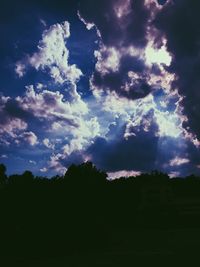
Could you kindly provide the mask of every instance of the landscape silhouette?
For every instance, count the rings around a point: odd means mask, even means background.
[[[2,266],[55,266],[128,266],[129,262],[137,260],[145,262],[153,257],[167,265],[171,256],[178,255],[192,255],[199,251],[200,241],[200,178],[192,175],[184,178],[176,178],[170,179],[168,175],[157,171],[142,174],[136,177],[122,177],[118,179],[109,180],[106,173],[97,169],[90,161],[77,165],[71,164],[64,176],[56,176],[51,178],[35,177],[30,171],[26,171],[22,174],[6,175],[6,167],[0,163],[0,196],[1,214],[0,227],[1,231],[0,246],[0,259]],[[61,260],[60,265],[57,259]]]

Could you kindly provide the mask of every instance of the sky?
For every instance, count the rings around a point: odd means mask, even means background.
[[[49,177],[56,174],[63,174],[72,163],[78,164],[90,160],[99,168],[107,172],[110,177],[135,175],[156,169],[174,176],[200,175],[200,30],[199,1],[181,0],[64,0],[51,1],[43,0],[18,1],[0,0],[0,6],[0,162],[6,165],[8,174],[21,173],[28,169],[35,174]]]

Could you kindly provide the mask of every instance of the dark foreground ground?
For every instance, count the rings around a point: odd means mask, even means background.
[[[139,177],[123,178],[113,181],[106,180],[106,174],[97,170],[91,163],[85,163],[79,166],[71,166],[64,177],[55,177],[49,180],[41,177],[35,177],[29,172],[19,175],[6,176],[3,167],[0,176],[0,267],[12,266],[27,267],[93,267],[162,266],[200,266],[200,178],[192,176],[185,179],[170,179],[167,175],[156,172],[140,175]]]
[[[92,249],[88,250],[83,248],[78,251],[67,251],[58,256],[59,255],[49,255],[45,257],[42,256],[38,257],[33,255],[27,259],[19,258],[12,258],[12,255],[3,261],[1,266],[42,267],[91,267],[110,267],[143,266],[151,266],[155,265],[160,266],[182,266],[180,265],[189,266],[199,266],[200,262],[200,228],[165,229],[156,229],[152,228],[150,229],[140,228],[133,231],[116,231],[115,235],[112,239],[112,244],[108,247],[104,249]]]

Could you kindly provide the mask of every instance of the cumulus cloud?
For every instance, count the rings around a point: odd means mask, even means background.
[[[74,84],[79,79],[82,74],[81,70],[77,68],[76,64],[70,65],[69,62],[69,51],[66,46],[66,42],[70,35],[70,24],[66,21],[59,24],[59,23],[52,25],[49,29],[44,31],[42,35],[42,38],[39,43],[37,47],[38,51],[31,55],[27,55],[25,59],[16,63],[16,67],[15,70],[19,77],[23,77],[26,71],[27,67],[31,66],[35,68],[36,70],[40,70],[48,73],[53,80],[57,83],[63,84],[65,82],[70,82]]]
[[[1,143],[9,144],[9,140],[10,138],[12,139],[16,138],[19,133],[22,132],[27,129],[27,124],[22,118],[18,117],[10,112],[9,111],[8,107],[11,99],[8,97],[1,96],[0,99],[0,139]]]
[[[100,38],[100,49],[94,53],[97,60],[95,71],[91,79],[91,87],[95,96],[99,96],[110,91],[115,91],[119,96],[126,97],[130,99],[134,99],[143,98],[160,86],[165,86],[169,90],[175,77],[167,71],[166,67],[169,67],[172,59],[167,49],[165,36],[152,23],[156,14],[163,8],[155,1],[133,1],[129,0],[123,1],[104,1],[99,4],[99,9],[88,0],[87,4],[91,8],[86,10],[84,5],[80,5],[79,16],[84,23],[93,23],[99,32]],[[157,40],[160,41],[159,46]]]
[[[33,146],[37,144],[38,140],[36,135],[30,128],[34,126],[36,129],[40,126],[40,136],[44,136],[42,143],[49,148],[54,149],[58,139],[61,135],[63,142],[63,148],[61,148],[64,154],[70,154],[75,150],[84,148],[90,140],[98,135],[100,126],[99,125],[97,117],[89,113],[88,105],[82,100],[75,87],[71,87],[67,97],[67,98],[58,91],[54,92],[47,90],[37,92],[33,86],[28,86],[24,96],[19,96],[13,99],[2,96],[1,99],[0,111],[1,117],[0,124],[1,126],[0,131],[1,139],[5,141],[9,142],[8,138],[5,136],[5,132],[16,144],[22,143],[22,140]],[[51,143],[48,137],[49,133],[53,136]]]
[[[52,149],[56,148],[55,147],[54,144],[52,144],[48,138],[44,138],[46,139],[43,139],[43,143],[45,147]]]
[[[166,45],[163,45],[160,49],[155,49],[149,41],[145,50],[141,50],[134,47],[124,48],[117,49],[119,48],[101,46],[100,50],[95,52],[95,56],[97,57],[97,61],[95,71],[91,79],[91,87],[95,96],[100,97],[113,91],[117,93],[121,97],[125,97],[129,99],[133,99],[144,98],[149,94],[154,92],[156,89],[161,88],[170,92],[172,83],[175,79],[175,75],[171,74],[166,70],[166,66],[169,66],[171,61],[171,56],[166,50]]]
[[[134,99],[146,96],[151,90],[147,80],[147,76],[144,70],[145,69],[144,62],[139,57],[131,56],[126,52],[117,49],[112,47],[103,47],[94,54],[97,58],[96,69],[91,80],[92,88],[95,95],[95,91],[100,91],[104,92],[109,91],[115,91],[118,95],[126,97],[132,99]],[[131,78],[131,73],[133,73],[135,77]]]
[[[32,146],[36,145],[38,143],[38,139],[36,135],[34,134],[36,133],[34,133],[30,131],[31,132],[26,132],[22,133],[19,137],[26,142]]]
[[[5,123],[1,125],[2,127],[0,131],[1,134],[5,133],[11,136],[12,137],[16,137],[17,132],[24,130],[27,128],[27,124],[23,121],[18,118],[8,118],[8,119]]]
[[[35,146],[38,142],[37,136],[31,131],[27,131],[28,127],[27,115],[26,111],[23,111],[23,109],[16,100],[10,99],[12,98],[2,96],[0,99],[0,143],[8,145],[14,142],[15,144],[19,144],[23,142],[27,143],[32,146]]]
[[[158,130],[157,135],[161,137],[166,136],[180,137],[182,135],[187,136],[182,126],[182,121],[181,114],[177,107],[178,107],[178,100],[179,98],[177,94],[167,95],[161,90],[156,90],[154,95],[150,94],[145,98],[135,100],[131,100],[124,98],[120,97],[113,92],[108,94],[100,100],[99,100],[102,106],[102,109],[108,113],[111,113],[113,117],[116,116],[121,116],[126,124],[126,131],[125,135],[128,136],[129,134],[129,128],[133,129],[134,127],[135,130],[142,125],[144,129],[148,132],[150,127],[149,116],[151,114],[153,115],[153,119],[158,125]],[[163,108],[163,101],[166,104]],[[133,134],[133,132],[130,133]]]
[[[16,98],[21,108],[26,111],[31,112],[35,116],[39,118],[44,118],[49,121],[61,121],[68,125],[72,127],[77,127],[79,124],[78,117],[87,113],[88,111],[87,105],[77,95],[77,99],[73,99],[74,103],[70,103],[69,101],[65,100],[64,95],[57,91],[53,92],[48,90],[44,90],[41,92],[37,93],[32,86],[27,88],[27,90],[24,96]]]
[[[1,112],[6,116],[3,116],[2,125],[4,122],[4,126],[0,131],[4,134],[6,130],[18,146],[25,142],[33,146],[40,143],[34,132],[29,130],[33,125],[32,120],[33,121],[38,133],[38,127],[40,127],[40,137],[44,136],[42,144],[48,148],[59,152],[49,159],[49,168],[57,170],[65,170],[60,161],[65,162],[65,159],[75,152],[83,151],[90,143],[92,139],[99,135],[100,131],[100,126],[97,118],[94,114],[90,114],[88,106],[81,98],[76,89],[76,87],[71,87],[67,98],[58,91],[54,92],[48,90],[38,91],[32,86],[28,86],[24,96],[19,96],[13,99],[2,97],[2,105]],[[49,135],[51,135],[51,142],[49,136]]]
[[[113,47],[106,48],[104,45],[99,51],[95,51],[95,53],[94,54],[97,59],[96,69],[97,71],[102,73],[102,75],[104,75],[110,72],[116,72],[119,70],[120,58],[121,56],[118,50]]]
[[[89,115],[89,111],[86,103],[80,98],[78,94],[73,98],[72,102],[67,101],[64,96],[64,95],[59,92],[52,92],[47,90],[37,93],[33,87],[29,87],[25,93],[24,97],[17,97],[17,100],[22,108],[27,111],[31,113],[40,120],[43,120],[43,124],[46,125],[47,129],[53,133],[56,136],[62,133],[62,137],[65,135],[69,140],[69,144],[66,144],[63,149],[64,153],[69,154],[73,152],[74,150],[83,148],[86,143],[92,138],[99,134],[99,124],[97,118]],[[50,148],[54,148],[47,137],[43,140],[43,144]],[[74,97],[74,91],[73,94]]]
[[[86,23],[95,24],[99,32],[104,44],[107,46],[119,45],[126,46],[133,44],[137,46],[144,46],[146,42],[145,33],[146,24],[148,21],[149,14],[148,10],[144,7],[144,1],[139,0],[133,1],[128,0],[106,1],[106,0],[95,2],[87,0],[80,3],[79,13],[80,15]]]

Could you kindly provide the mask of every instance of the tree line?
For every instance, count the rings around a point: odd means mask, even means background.
[[[34,176],[30,171],[26,171],[22,174],[6,175],[6,167],[0,163],[0,209],[1,213],[0,226],[1,231],[0,246],[1,258],[6,258],[11,254],[13,259],[30,259],[36,257],[46,257],[54,255],[63,255],[77,251],[97,250],[115,248],[138,246],[131,238],[124,243],[117,240],[118,233],[128,231],[132,232],[141,229],[185,227],[198,227],[200,223],[200,178],[192,175],[184,179],[178,178],[170,179],[168,175],[157,171],[142,174],[136,177],[123,177],[113,180],[109,180],[106,173],[97,169],[90,161],[79,165],[71,164],[64,176],[55,176],[50,179]]]

